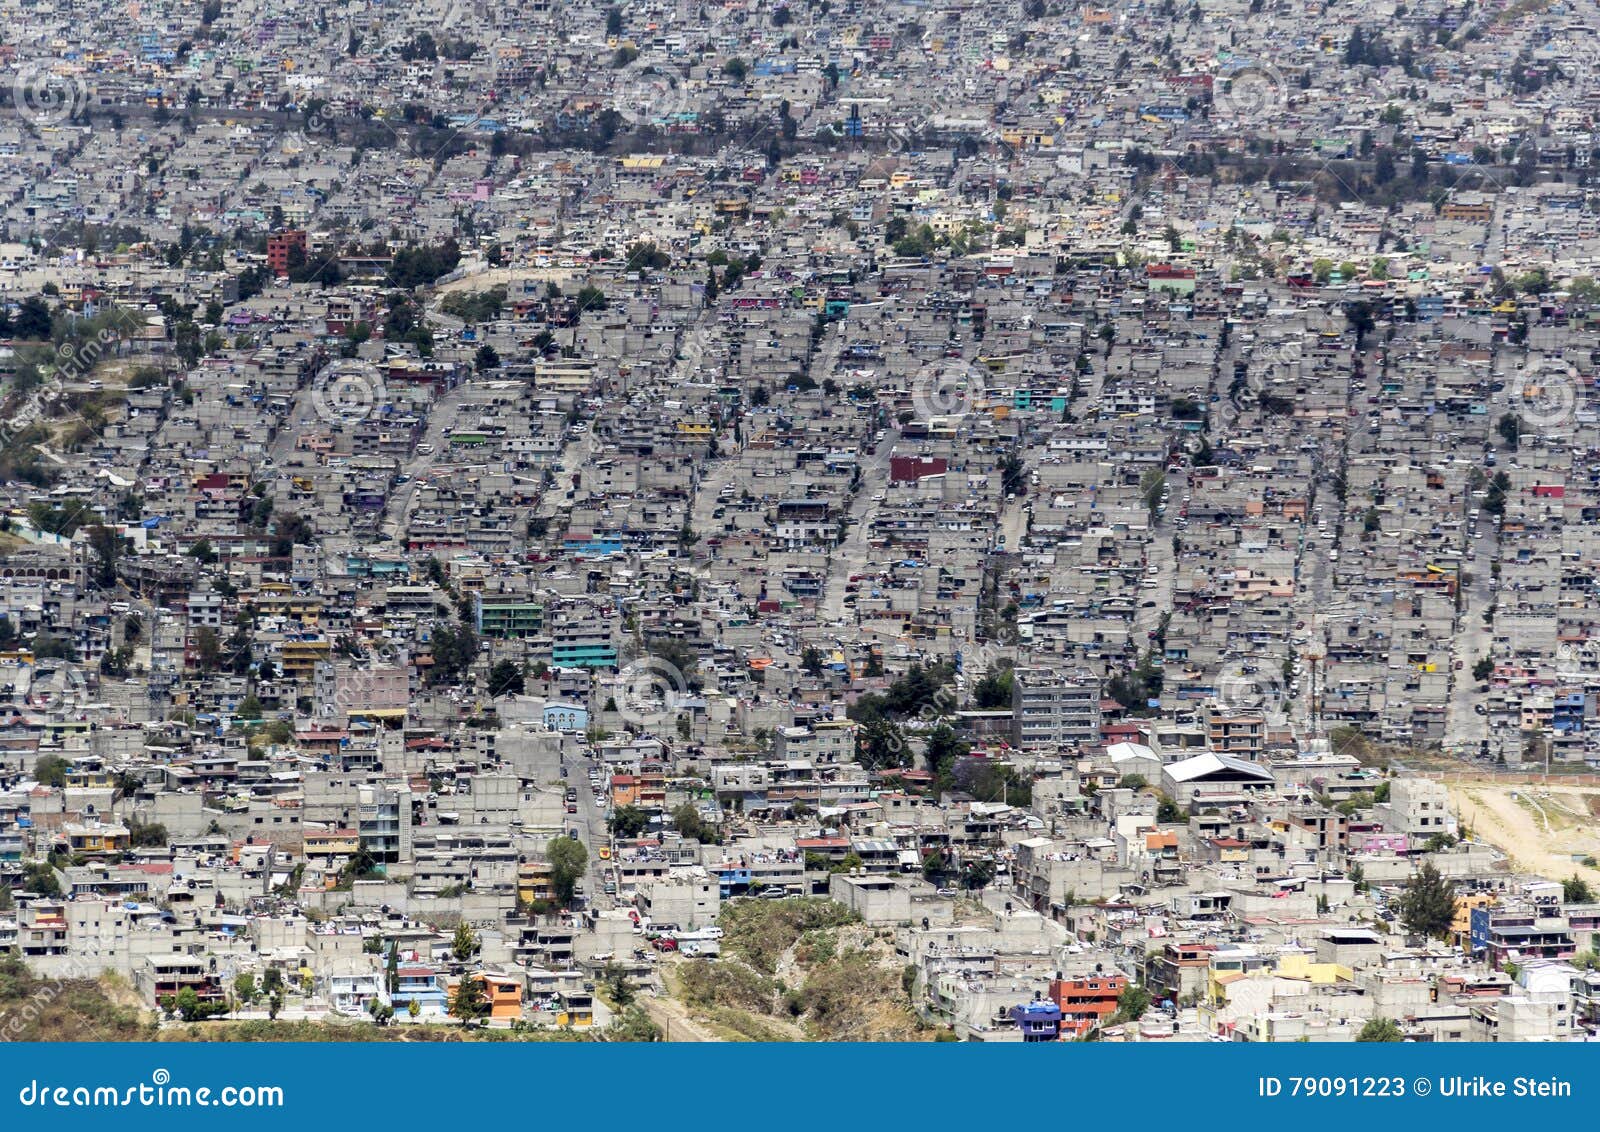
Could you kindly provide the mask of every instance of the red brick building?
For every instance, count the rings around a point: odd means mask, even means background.
[[[289,229],[269,236],[267,244],[267,258],[268,264],[274,275],[280,278],[288,276],[292,249],[298,249],[302,260],[307,252],[307,233],[303,230]]]

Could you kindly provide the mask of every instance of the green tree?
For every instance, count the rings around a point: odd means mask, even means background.
[[[64,758],[54,755],[45,755],[36,760],[34,768],[34,779],[42,785],[59,788],[66,786],[67,775],[72,765]]]
[[[633,805],[625,805],[615,809],[608,820],[609,831],[617,838],[628,839],[639,836],[649,825],[648,815],[644,811]]]
[[[982,889],[992,882],[995,875],[995,866],[993,862],[985,859],[978,859],[964,862],[961,868],[960,877],[962,886],[969,890]]]
[[[454,934],[451,951],[453,956],[457,962],[465,962],[478,952],[480,944],[478,938],[466,922],[462,921],[457,924]]]
[[[241,972],[234,978],[234,992],[236,999],[247,1005],[254,1003],[259,994],[254,974],[250,972]]]
[[[453,1016],[465,1022],[475,1020],[487,1014],[489,1009],[481,977],[475,974],[464,974],[456,985],[449,1012]]]
[[[385,979],[386,990],[392,995],[399,990],[398,965],[398,945],[392,942],[389,950],[386,964]]]
[[[636,989],[625,967],[614,961],[608,961],[601,970],[599,984],[615,1007],[619,1009],[630,1006],[636,999],[637,995]]]
[[[1575,874],[1562,882],[1563,886],[1563,899],[1565,903],[1580,904],[1593,903],[1595,899],[1593,891],[1584,879]]]
[[[584,875],[588,856],[585,846],[578,840],[568,837],[559,837],[552,840],[545,850],[545,856],[552,869],[552,883],[558,901],[563,905],[570,905],[574,895],[577,882]]]
[[[619,1012],[605,1029],[603,1033],[604,1040],[624,1042],[657,1042],[665,1040],[661,1030],[641,1007],[633,1005]]]
[[[1430,861],[1424,863],[1408,881],[1399,898],[1400,923],[1412,934],[1433,937],[1442,937],[1447,934],[1456,915],[1456,907],[1453,887]]]
[[[1010,666],[996,666],[990,668],[983,678],[974,685],[973,696],[975,706],[981,710],[987,710],[1008,708],[1012,706],[1014,681],[1013,670]]]
[[[1145,987],[1138,983],[1128,982],[1118,997],[1118,1007],[1116,1014],[1119,1021],[1137,1021],[1147,1012],[1152,1002],[1151,995]]]
[[[1403,1034],[1397,1022],[1386,1017],[1374,1017],[1365,1023],[1356,1037],[1356,1042],[1403,1042]]]
[[[522,665],[510,659],[506,659],[497,662],[490,671],[488,679],[488,690],[491,698],[522,695],[525,687],[525,679]]]
[[[221,643],[216,630],[208,626],[203,626],[196,632],[195,643],[196,666],[203,672],[212,672],[219,666],[222,652]]]

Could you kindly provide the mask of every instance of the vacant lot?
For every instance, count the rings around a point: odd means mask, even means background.
[[[1576,873],[1592,884],[1600,883],[1600,869],[1582,862],[1600,857],[1600,790],[1593,787],[1538,783],[1470,782],[1448,784],[1460,819],[1478,837],[1504,850],[1518,869],[1561,880]]]

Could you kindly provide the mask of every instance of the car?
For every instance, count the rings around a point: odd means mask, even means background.
[[[1473,709],[1476,714],[1482,716],[1487,714],[1485,706],[1481,704],[1475,704]]]
[[[958,889],[947,887],[943,887],[936,890],[937,895],[944,897],[954,897],[958,895]]]
[[[596,797],[595,804],[596,808],[604,809],[605,805],[605,799]]]

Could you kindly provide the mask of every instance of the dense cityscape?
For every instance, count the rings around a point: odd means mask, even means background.
[[[1583,1041],[1600,1033],[1600,14],[1589,0],[1075,2],[371,3],[0,1],[0,1033],[5,1039],[1169,1042]]]

